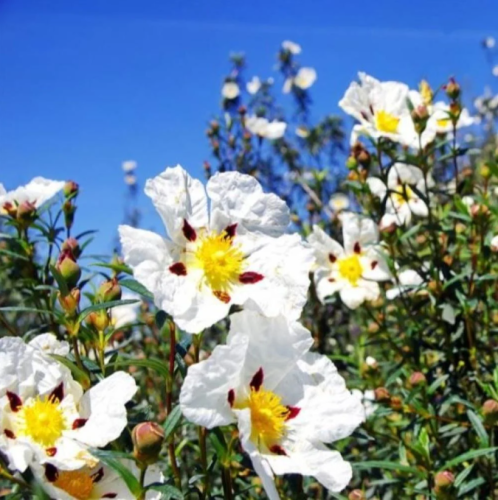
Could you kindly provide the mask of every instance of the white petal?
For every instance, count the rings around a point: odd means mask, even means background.
[[[38,208],[55,196],[63,188],[65,183],[62,181],[55,181],[43,178],[44,177],[36,177],[30,181],[27,185],[19,187],[11,192],[6,192],[2,185],[3,194],[0,190],[0,201],[2,204],[6,202],[16,202],[20,204],[27,201],[34,204],[36,208]]]
[[[384,255],[379,247],[368,247],[363,258],[361,259],[365,259],[364,265],[364,269],[362,277],[369,280],[382,281],[390,279],[391,275]]]
[[[329,256],[332,255],[337,258],[340,258],[344,253],[342,246],[336,241],[329,236],[318,226],[314,224],[313,231],[308,237],[308,241],[315,251],[315,257],[317,261],[317,265],[328,269],[331,263]]]
[[[37,336],[28,343],[28,345],[43,352],[48,355],[50,354],[54,354],[62,356],[66,356],[69,352],[69,344],[63,340],[62,342],[58,341],[55,335],[50,333],[45,334],[41,334]]]
[[[361,249],[365,246],[377,243],[379,239],[378,228],[374,221],[368,218],[352,213],[344,213],[341,220],[343,225],[343,231],[344,247],[346,254],[353,253],[355,249],[355,245],[359,242]]]
[[[369,177],[366,181],[372,193],[373,194],[381,199],[385,197],[387,191],[387,187],[386,186],[379,178],[373,177]]]

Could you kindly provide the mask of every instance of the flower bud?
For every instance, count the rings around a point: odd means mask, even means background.
[[[116,278],[111,279],[102,283],[98,290],[97,294],[102,300],[104,302],[112,301],[121,299],[122,291],[120,286]]]
[[[483,163],[480,167],[479,171],[481,175],[484,179],[489,179],[491,176],[491,170],[489,166],[485,163]]]
[[[108,313],[104,310],[92,311],[87,317],[86,321],[89,326],[93,326],[97,331],[102,332],[109,326],[110,322]]]
[[[17,209],[15,205],[11,202],[6,202],[2,205],[0,214],[1,213],[6,214],[13,218],[17,217]]]
[[[398,411],[402,409],[403,405],[402,399],[400,397],[394,396],[392,398],[391,396],[390,404],[392,409]]]
[[[74,257],[70,250],[66,250],[61,252],[56,266],[58,270],[64,278],[67,284],[70,288],[74,288],[78,282],[81,276],[81,270]]]
[[[20,204],[17,208],[17,214],[16,214],[18,222],[22,223],[24,225],[28,225],[36,219],[36,208],[34,204],[28,201],[24,201],[24,202]]]
[[[67,251],[68,249],[77,260],[81,254],[81,249],[78,242],[75,238],[71,237],[64,241],[61,247],[62,251]]]
[[[67,181],[64,186],[63,189],[63,193],[66,198],[72,197],[76,197],[78,195],[79,191],[79,186],[76,182],[72,181]]]
[[[59,292],[58,297],[59,302],[64,311],[70,316],[74,315],[74,314],[77,309],[79,305],[81,294],[79,288],[73,288],[68,295],[64,296]]]
[[[70,229],[72,227],[74,220],[74,216],[76,209],[75,205],[70,201],[69,200],[63,203],[63,210],[66,228]]]
[[[444,471],[437,473],[434,479],[435,489],[436,494],[438,494],[446,492],[450,489],[453,484],[455,480],[455,476],[449,471]]]
[[[355,157],[353,156],[349,156],[346,162],[346,166],[349,170],[353,170],[357,168],[358,164],[358,163]]]
[[[135,426],[132,432],[132,439],[134,447],[133,455],[140,462],[146,465],[149,465],[157,462],[164,440],[164,429],[154,422],[143,422]]]
[[[414,124],[415,129],[418,134],[422,134],[426,127],[429,116],[428,110],[425,105],[420,105],[415,108],[411,113],[411,117]]]
[[[365,500],[366,497],[362,491],[358,489],[354,489],[356,490],[351,491],[348,496],[348,500]]]
[[[486,422],[486,423],[493,424],[498,422],[498,401],[492,399],[488,399],[482,406],[482,414]]]
[[[247,113],[247,107],[243,105],[240,105],[238,109],[238,113],[243,116]]]
[[[374,390],[375,398],[375,400],[379,402],[389,402],[391,398],[389,391],[384,387],[379,387]]]
[[[416,387],[420,386],[425,385],[427,381],[425,375],[421,372],[415,372],[413,373],[412,373],[409,379],[409,385],[412,387]]]
[[[454,78],[450,78],[449,82],[443,87],[448,97],[453,100],[457,100],[460,95],[461,90],[459,85],[455,80]]]
[[[369,152],[365,149],[359,153],[357,157],[357,161],[365,168],[369,168],[371,161],[371,156]]]

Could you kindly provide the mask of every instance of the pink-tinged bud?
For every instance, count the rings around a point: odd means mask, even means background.
[[[89,326],[93,326],[97,331],[102,332],[109,326],[110,322],[108,313],[104,310],[99,310],[90,313],[87,317],[86,321]]]
[[[98,290],[98,295],[102,300],[104,302],[119,300],[121,299],[122,291],[117,279],[114,278],[101,284]]]
[[[28,201],[21,203],[17,208],[17,214],[16,214],[18,222],[19,222],[25,225],[28,225],[36,219],[36,208],[34,204]]]
[[[421,372],[416,372],[412,373],[409,379],[409,385],[412,387],[416,387],[425,385],[427,381],[425,375]]]
[[[63,243],[61,247],[62,251],[67,251],[68,249],[77,260],[81,254],[81,249],[78,242],[75,238],[71,237],[66,240]]]
[[[214,120],[213,119],[210,123],[211,128],[214,133],[217,133],[219,130],[219,125],[218,121]]]
[[[348,496],[348,500],[365,500],[366,498],[364,494],[361,490],[357,489],[356,489],[352,491],[351,491]]]
[[[483,404],[482,409],[482,414],[484,419],[486,423],[493,424],[498,421],[498,401],[490,399]]]
[[[389,402],[391,398],[389,391],[384,387],[379,387],[374,390],[375,398],[376,401],[381,402]]]
[[[76,209],[75,205],[70,201],[68,199],[63,205],[63,210],[66,228],[70,229],[72,227],[74,220],[74,216]]]
[[[64,278],[67,284],[71,288],[75,288],[81,276],[81,270],[74,257],[70,250],[65,251],[61,252],[56,266],[58,270]]]
[[[455,481],[455,476],[449,471],[443,471],[438,473],[437,473],[434,479],[435,488],[434,489],[436,495],[446,494],[452,486]]]
[[[17,206],[10,202],[5,202],[1,208],[1,212],[0,213],[3,213],[8,215],[14,219],[17,215]]]
[[[132,432],[132,439],[134,447],[133,455],[141,464],[149,465],[156,463],[160,454],[164,440],[164,429],[154,422],[143,422],[135,426]]]
[[[79,288],[73,288],[67,296],[63,297],[59,292],[58,299],[60,304],[64,311],[70,316],[74,315],[79,306],[80,299],[81,295]]]
[[[67,181],[64,186],[63,189],[63,193],[66,198],[70,197],[74,197],[78,195],[79,191],[79,186],[76,182],[72,181]]]
[[[461,90],[459,85],[455,80],[454,78],[450,78],[449,82],[443,87],[448,97],[453,100],[457,100],[460,95]]]
[[[243,105],[240,105],[238,109],[238,113],[243,116],[247,113],[247,107]]]

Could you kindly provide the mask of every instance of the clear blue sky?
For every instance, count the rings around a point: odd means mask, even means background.
[[[450,75],[456,75],[469,95],[476,96],[493,80],[479,44],[487,34],[497,37],[498,2],[494,0],[431,0],[403,1],[271,0],[252,0],[248,2],[205,0],[0,0],[0,181],[11,189],[37,175],[58,179],[74,179],[83,187],[79,203],[79,227],[100,229],[94,251],[108,249],[122,218],[124,187],[120,162],[134,158],[139,164],[138,174],[142,182],[168,165],[180,163],[192,173],[200,176],[202,162],[210,154],[204,134],[206,124],[219,107],[221,81],[228,68],[227,55],[233,50],[247,53],[250,75],[270,76],[280,42],[288,38],[303,45],[302,63],[316,68],[319,76],[313,90],[316,116],[338,111],[337,102],[358,70],[364,70],[379,78],[400,80],[414,86],[423,77],[438,85]],[[157,226],[152,207],[144,199],[145,226]]]

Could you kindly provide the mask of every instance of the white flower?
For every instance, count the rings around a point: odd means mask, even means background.
[[[494,76],[498,76],[498,65],[495,65],[492,69],[492,73]]]
[[[344,111],[360,122],[353,127],[352,139],[360,135],[366,135],[374,139],[381,137],[386,137],[394,141],[400,141],[404,123],[411,121],[407,101],[409,89],[405,84],[390,81],[382,82],[364,73],[359,73],[360,83],[352,82],[339,104]]]
[[[464,196],[463,196],[461,201],[468,207],[469,211],[476,203],[476,201],[474,197],[470,195],[466,195]]]
[[[370,356],[367,356],[366,360],[365,358],[365,362],[369,367],[373,368],[378,366],[378,362],[377,361],[374,357]]]
[[[136,303],[123,305],[114,307],[110,309],[110,315],[113,325],[116,330],[130,324],[137,323],[138,315],[140,307],[140,303],[138,302]],[[122,300],[139,300],[140,298],[137,294],[133,293],[123,293]]]
[[[18,188],[12,191],[7,192],[2,184],[0,184],[0,212],[1,214],[5,204],[14,205],[19,205],[26,202],[31,204],[36,208],[38,208],[55,196],[64,186],[65,182],[49,180],[41,177],[36,177],[26,185]]]
[[[289,93],[292,89],[293,85],[303,90],[310,88],[317,79],[317,74],[315,68],[305,67],[301,67],[298,71],[294,78],[287,78],[285,82],[284,81],[283,93]]]
[[[494,252],[498,252],[498,234],[491,239],[490,244],[491,250]]]
[[[454,308],[449,304],[447,303],[441,306],[442,314],[441,316],[443,320],[444,321],[452,325],[454,325],[456,320],[456,314]]]
[[[291,41],[287,40],[282,43],[282,47],[285,51],[286,50],[295,55],[300,54],[302,49],[301,50],[301,46],[296,43],[295,43]]]
[[[37,349],[43,352],[48,355],[53,354],[66,357],[69,352],[69,344],[65,341],[58,341],[55,335],[50,333],[37,335],[34,339],[30,341],[28,345],[33,348]]]
[[[100,463],[92,467],[85,467],[75,470],[60,470],[52,464],[48,463],[43,466],[35,463],[32,467],[33,472],[47,493],[53,498],[59,500],[102,500],[111,498],[115,500],[135,500],[136,497],[132,494],[119,474],[107,466]],[[165,479],[159,468],[155,465],[151,465],[147,469],[144,482],[146,486],[153,483],[163,483]],[[138,479],[140,472],[133,460],[121,460],[122,464]],[[158,491],[149,490],[145,496],[145,500],[160,500],[162,493]]]
[[[71,470],[96,464],[96,459],[87,451],[87,447],[101,447],[118,438],[127,423],[125,403],[129,401],[137,390],[136,384],[131,376],[123,372],[117,372],[100,382],[84,394],[80,385],[74,381],[69,370],[47,356],[45,352],[58,351],[62,346],[50,339],[47,344],[34,342],[34,346],[24,344],[21,339],[8,337],[0,340],[0,450],[7,456],[12,467],[22,472],[34,461],[42,464],[49,462],[61,469]]]
[[[255,76],[247,83],[246,87],[248,92],[253,95],[257,93],[261,87],[261,82],[259,78],[260,77]]]
[[[357,398],[362,404],[364,409],[365,414],[365,418],[367,419],[374,414],[378,406],[375,402],[375,392],[372,390],[367,390],[363,392],[358,389],[353,389],[351,392],[353,396]]]
[[[153,294],[156,305],[171,315],[179,327],[191,333],[196,333],[226,317],[232,304],[255,308],[271,317],[284,312],[294,318],[299,316],[304,305],[309,284],[308,273],[313,260],[312,252],[305,246],[297,234],[283,235],[289,223],[289,211],[285,203],[273,194],[265,194],[255,178],[235,172],[219,173],[210,178],[205,189],[200,181],[191,178],[181,166],[166,169],[160,176],[147,180],[145,192],[152,200],[166,227],[169,240],[149,231],[123,226],[119,228],[125,262],[133,269],[135,278]],[[210,201],[210,215],[206,191]]]
[[[301,138],[305,138],[309,137],[310,133],[308,128],[304,126],[298,126],[295,131],[296,135]]]
[[[327,448],[324,443],[330,443],[349,436],[364,419],[364,411],[359,400],[348,391],[342,378],[331,361],[327,357],[308,352],[312,342],[309,332],[297,322],[289,322],[283,317],[268,319],[250,310],[232,315],[227,345],[217,345],[209,359],[190,367],[180,393],[180,406],[185,417],[196,424],[209,428],[237,423],[242,446],[249,455],[269,498],[273,500],[279,498],[272,476],[292,473],[313,476],[331,491],[337,492],[345,488],[352,476],[351,465],[343,460],[340,454]]]
[[[331,238],[318,226],[314,226],[313,232],[308,239],[315,252],[317,264],[314,274],[314,279],[318,297],[323,303],[327,297],[339,291],[341,299],[349,308],[354,309],[358,307],[365,301],[376,300],[380,294],[380,289],[377,281],[383,281],[390,278],[386,262],[378,244],[378,228],[371,219],[363,218],[355,214],[346,213],[342,215],[344,248],[336,241]]]
[[[245,126],[252,134],[271,140],[275,140],[281,138],[285,133],[287,125],[285,122],[276,120],[270,121],[263,117],[258,117],[254,115],[246,117]]]
[[[228,100],[232,100],[236,99],[239,95],[240,93],[240,89],[237,83],[235,82],[229,81],[224,83],[221,93],[223,97],[224,98]]]
[[[453,131],[453,125],[450,116],[450,109],[449,105],[443,102],[436,102],[431,111],[431,115],[428,123],[428,127],[432,127],[439,133],[448,133]],[[456,125],[456,129],[473,125],[475,119],[471,117],[467,109],[463,107]]]
[[[122,168],[124,172],[129,173],[134,171],[137,167],[137,162],[133,160],[127,160],[122,163]]]
[[[487,48],[494,48],[495,44],[495,40],[494,38],[489,36],[484,39],[484,46]]]
[[[414,291],[419,290],[424,281],[422,277],[419,273],[414,270],[409,269],[403,271],[398,274],[398,285],[386,291],[386,297],[389,301],[397,297],[401,294],[408,293]]]
[[[350,204],[349,197],[343,193],[336,193],[332,195],[329,201],[329,206],[334,212],[338,212],[349,209]]]
[[[375,177],[366,179],[371,191],[371,192],[382,200],[387,196],[386,208],[386,212],[382,219],[380,224],[381,228],[387,228],[392,224],[397,225],[410,224],[413,213],[422,217],[427,217],[429,210],[427,204],[419,197],[418,192],[427,195],[423,173],[420,169],[414,166],[402,163],[395,163],[389,171],[387,181],[387,186],[379,179]],[[433,186],[434,182],[430,177],[427,179],[428,187]]]

